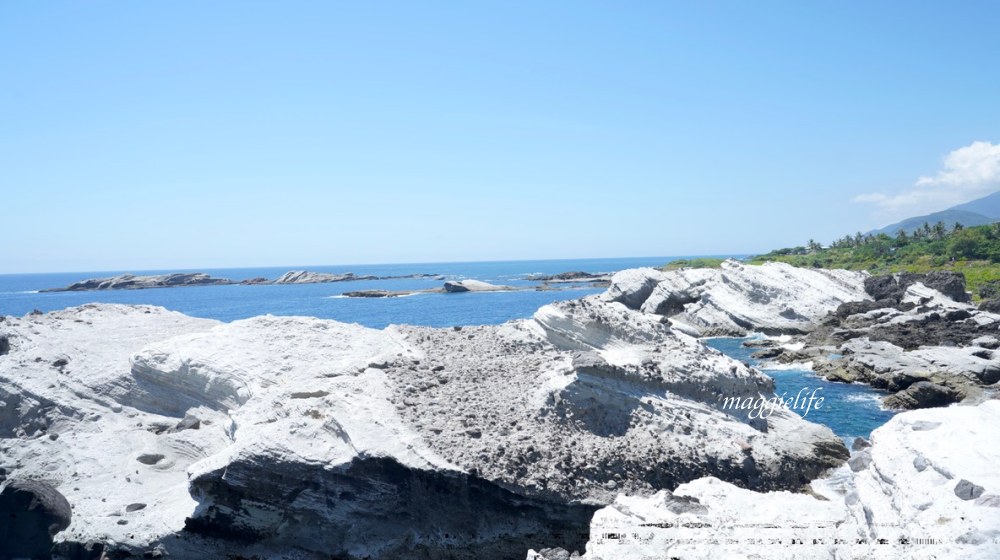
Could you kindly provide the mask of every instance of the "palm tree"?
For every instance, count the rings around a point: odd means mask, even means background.
[[[944,238],[946,233],[946,229],[945,225],[941,220],[933,226],[933,230],[934,238],[939,240]]]

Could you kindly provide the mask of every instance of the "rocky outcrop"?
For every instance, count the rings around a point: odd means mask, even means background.
[[[531,275],[525,278],[526,280],[539,282],[556,283],[587,282],[609,281],[612,275],[605,273],[591,273],[580,271],[571,271],[550,275]]]
[[[653,269],[632,269],[615,274],[604,297],[645,313],[666,316],[703,336],[718,335],[742,336],[751,331],[773,334],[800,334],[812,330],[821,318],[845,302],[866,299],[863,284],[866,274],[848,271],[798,268],[781,263],[769,263],[758,266],[727,260],[718,268],[684,269],[665,272]]]
[[[444,277],[437,274],[417,273],[419,274],[397,275],[382,276],[372,275],[357,275],[351,272],[339,274],[304,271],[300,270],[287,272],[270,283],[277,284],[304,284],[376,280],[409,279],[427,278],[440,280]]]
[[[62,494],[51,485],[41,481],[15,480],[7,483],[0,494],[0,517],[3,521],[0,525],[0,558],[48,558],[51,554],[54,536],[69,527],[72,516],[70,504]]]
[[[854,307],[842,306],[804,339],[806,345],[815,351],[804,358],[812,361],[815,369],[830,380],[868,383],[877,388],[899,394],[886,399],[886,405],[895,408],[913,408],[945,405],[968,398],[979,399],[992,390],[990,386],[1000,381],[1000,355],[995,350],[1000,344],[996,336],[1000,330],[1000,315],[981,310],[968,303],[959,302],[918,282],[907,285],[903,292],[892,295],[882,288],[897,290],[894,277],[879,277],[877,287],[868,284],[873,296],[882,298],[872,305],[863,301]],[[836,359],[827,359],[832,352]]]
[[[865,281],[864,286],[867,293],[873,300],[899,303],[903,298],[908,288],[913,285],[919,283],[946,296],[954,301],[966,303],[970,301],[970,297],[966,290],[965,276],[961,272],[941,271],[934,271],[927,273],[915,273],[905,272],[894,275],[882,275],[869,277]]]
[[[714,478],[702,478],[650,497],[621,496],[593,516],[585,560],[609,560],[623,558],[845,558],[995,558],[1000,551],[1000,473],[995,466],[1000,459],[1000,449],[995,444],[995,427],[1000,421],[1000,401],[992,400],[975,407],[965,406],[902,413],[873,433],[872,446],[856,453],[850,466],[845,466],[812,483],[809,495],[784,492],[761,493],[740,488]],[[545,554],[529,553],[528,559],[559,558],[565,551],[547,550]]]
[[[299,284],[324,283],[376,279],[372,276],[356,276],[352,273],[336,274],[305,271],[290,271],[285,273],[273,281],[274,284]]]
[[[215,278],[203,273],[175,273],[171,274],[138,276],[130,274],[126,274],[113,277],[90,279],[74,283],[66,287],[40,290],[44,292],[83,291],[145,289],[190,286],[202,286],[225,285],[234,284],[232,280],[220,278]]]
[[[905,409],[913,409],[945,406],[962,400],[965,396],[960,391],[946,386],[933,383],[929,381],[918,381],[897,393],[884,399],[884,403],[888,408]]]
[[[398,326],[377,330],[312,318],[266,316],[223,324],[144,306],[93,305],[8,320],[2,326],[13,344],[1,361],[0,455],[12,479],[43,472],[75,509],[70,527],[56,536],[56,547],[69,556],[164,553],[175,557],[268,556],[293,547],[301,558],[522,558],[529,546],[582,548],[591,513],[621,492],[644,496],[710,475],[748,489],[796,489],[847,458],[847,450],[830,431],[781,408],[768,418],[751,419],[745,411],[723,410],[721,396],[767,397],[774,390],[769,378],[698,343],[663,320],[596,297],[543,307],[534,318],[496,326],[443,329]]]
[[[449,281],[444,283],[443,288],[444,292],[449,293],[476,292],[503,291],[507,291],[516,290],[513,287],[496,285],[477,280],[468,279],[459,281]]]
[[[107,278],[90,279],[75,283],[63,288],[53,288],[40,291],[47,292],[140,289],[187,286],[205,286],[239,284],[246,285],[279,284],[302,284],[343,282],[369,280],[418,279],[425,278],[443,280],[442,275],[419,273],[415,274],[382,276],[368,275],[356,275],[350,272],[339,274],[324,273],[305,271],[290,271],[273,280],[263,277],[256,277],[237,282],[227,279],[215,278],[203,273],[175,273],[171,274],[139,276],[128,274]]]

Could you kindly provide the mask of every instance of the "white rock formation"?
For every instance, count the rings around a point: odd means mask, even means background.
[[[337,274],[314,272],[313,271],[290,271],[285,273],[273,281],[274,284],[298,284],[321,283],[338,282],[358,279],[353,273]]]
[[[505,558],[522,557],[530,544],[576,548],[593,511],[621,492],[644,496],[708,474],[754,488],[794,489],[844,460],[847,451],[829,429],[805,422],[783,408],[765,420],[750,420],[744,411],[720,411],[721,395],[768,396],[771,380],[679,333],[658,318],[594,297],[544,307],[535,318],[496,326],[453,329],[390,327],[381,331],[320,319],[265,316],[224,324],[145,306],[90,305],[47,314],[4,319],[0,326],[11,347],[0,359],[0,459],[9,479],[42,479],[66,495],[74,510],[71,527],[55,537],[61,555],[80,557],[87,546],[140,554],[156,547],[181,558],[232,554],[265,556],[292,549],[300,558],[356,557],[391,558]]]
[[[507,286],[496,285],[482,281],[471,279],[456,281],[449,281],[444,283],[443,290],[449,293],[472,292],[507,291],[514,290],[515,288]]]
[[[991,559],[1000,557],[1000,449],[995,443],[1000,422],[1000,401],[992,400],[977,406],[961,406],[908,412],[897,416],[873,433],[872,447],[856,454],[850,464],[812,483],[812,495],[783,492],[760,493],[744,489],[708,476],[649,497],[619,496],[613,504],[595,513],[585,560],[612,560],[632,558],[680,558],[691,559],[728,558],[950,558]],[[558,551],[528,554],[529,559],[558,558]]]
[[[41,292],[112,290],[127,290],[171,287],[225,285],[234,284],[232,280],[212,277],[204,273],[173,273],[157,275],[141,275],[125,274],[113,277],[88,279],[61,288],[42,289]]]
[[[646,313],[668,316],[678,323],[693,329],[701,335],[732,334],[742,335],[749,331],[759,331],[772,334],[805,332],[815,325],[816,321],[845,302],[869,299],[863,285],[867,273],[838,270],[797,268],[783,263],[769,263],[757,266],[727,259],[719,268],[698,268],[663,271],[647,268],[622,271],[612,277],[611,285],[603,297]]]

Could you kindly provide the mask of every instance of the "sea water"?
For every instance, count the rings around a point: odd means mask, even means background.
[[[706,344],[737,360],[749,363],[774,379],[776,396],[794,399],[798,395],[808,396],[814,394],[825,399],[818,409],[814,403],[808,411],[800,408],[793,408],[794,412],[813,422],[826,425],[849,445],[857,437],[870,438],[871,431],[887,422],[896,412],[881,407],[881,398],[885,394],[863,384],[847,384],[827,381],[810,370],[798,368],[766,368],[750,355],[759,348],[749,348],[742,345],[745,338],[720,338],[705,339]]]
[[[262,268],[143,271],[114,271],[69,273],[0,275],[0,314],[20,316],[33,310],[50,311],[92,302],[158,305],[193,316],[229,321],[265,314],[311,316],[381,328],[393,323],[440,327],[460,325],[494,324],[531,316],[539,307],[558,300],[574,299],[603,291],[586,283],[554,284],[559,290],[448,294],[430,293],[388,298],[356,298],[336,297],[346,292],[366,290],[408,291],[442,287],[444,280],[430,278],[354,281],[315,284],[199,286],[127,290],[37,293],[43,289],[60,288],[84,279],[109,277],[127,272],[141,275],[180,272],[204,272],[213,276],[237,281],[259,277],[273,279],[290,270],[377,276],[397,276],[419,274],[441,275],[447,280],[475,279],[495,284],[526,287],[539,285],[526,279],[529,275],[581,271],[601,273],[646,266],[658,267],[679,257],[643,257],[634,258],[370,265],[342,266],[298,266]]]

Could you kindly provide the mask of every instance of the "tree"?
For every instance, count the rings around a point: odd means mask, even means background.
[[[950,237],[947,246],[948,255],[953,258],[972,259],[982,258],[987,256],[987,240],[980,231],[973,229],[956,232]]]
[[[955,222],[951,232],[955,233],[961,231],[964,227],[961,223],[957,222]]]
[[[933,227],[933,235],[935,239],[939,240],[944,238],[946,233],[946,229],[945,225],[942,221],[938,221]]]

